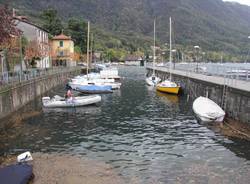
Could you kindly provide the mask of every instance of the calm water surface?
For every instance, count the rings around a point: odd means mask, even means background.
[[[129,183],[249,183],[250,177],[250,142],[235,140],[229,140],[207,126],[197,122],[193,114],[191,107],[192,102],[187,100],[185,96],[178,97],[156,93],[154,89],[147,87],[144,81],[146,72],[143,68],[129,67],[120,67],[120,73],[123,77],[121,89],[111,94],[103,95],[102,103],[97,106],[92,106],[73,109],[41,109],[40,98],[27,106],[23,112],[16,115],[14,124],[8,123],[9,119],[3,120],[6,126],[0,129],[0,155],[17,154],[27,150],[34,152],[48,152],[77,155],[108,163]],[[52,91],[49,95],[63,94],[63,86]],[[28,116],[37,111],[36,116]]]

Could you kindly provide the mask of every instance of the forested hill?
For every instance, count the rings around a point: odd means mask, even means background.
[[[153,26],[153,20],[156,16],[157,24],[157,33],[158,41],[162,43],[168,42],[169,22],[168,20],[171,15],[174,21],[175,43],[186,46],[199,45],[205,49],[217,51],[227,51],[233,53],[238,53],[247,52],[247,45],[249,41],[247,38],[250,34],[250,7],[241,5],[236,3],[227,3],[220,0],[59,0],[12,0],[10,5],[25,11],[30,15],[34,15],[45,9],[50,7],[55,8],[63,19],[71,17],[81,17],[92,22],[99,27],[119,37],[128,38],[147,39],[152,36]],[[1,4],[7,0],[0,0]]]

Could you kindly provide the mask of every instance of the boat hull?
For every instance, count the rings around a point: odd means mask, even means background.
[[[157,90],[161,92],[172,94],[178,94],[180,89],[180,87],[169,87],[157,86]]]
[[[77,107],[89,105],[99,103],[101,100],[101,96],[97,95],[92,95],[94,96],[77,97],[67,100],[63,99],[51,99],[48,97],[43,97],[42,102],[44,107],[49,108],[56,108],[73,107]]]
[[[82,93],[91,94],[109,93],[110,93],[114,92],[112,90],[112,86],[107,86],[103,85],[105,86],[93,85],[85,85],[81,86],[80,85],[77,89],[76,87],[76,90]]]
[[[221,107],[216,104],[216,103],[209,99],[204,97],[198,97],[193,103],[193,108],[192,106],[194,113],[195,113],[197,118],[201,120],[203,122],[208,122],[206,123],[213,122],[223,122],[225,116],[225,112],[221,109]]]

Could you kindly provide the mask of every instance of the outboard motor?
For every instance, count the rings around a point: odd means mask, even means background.
[[[66,84],[65,89],[68,90],[72,90],[72,87],[68,84]]]

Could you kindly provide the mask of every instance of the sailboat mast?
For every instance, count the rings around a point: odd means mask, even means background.
[[[156,22],[155,24],[156,20],[154,18],[154,39],[153,52],[153,75],[155,75],[155,36],[156,38],[155,33],[155,26]]]
[[[170,20],[170,51],[169,64],[169,68],[170,78],[170,82],[172,79],[171,71],[172,65],[172,21],[171,16],[169,20]]]
[[[87,75],[88,77],[89,69],[89,37],[90,27],[90,23],[88,20],[88,24],[87,37]]]

